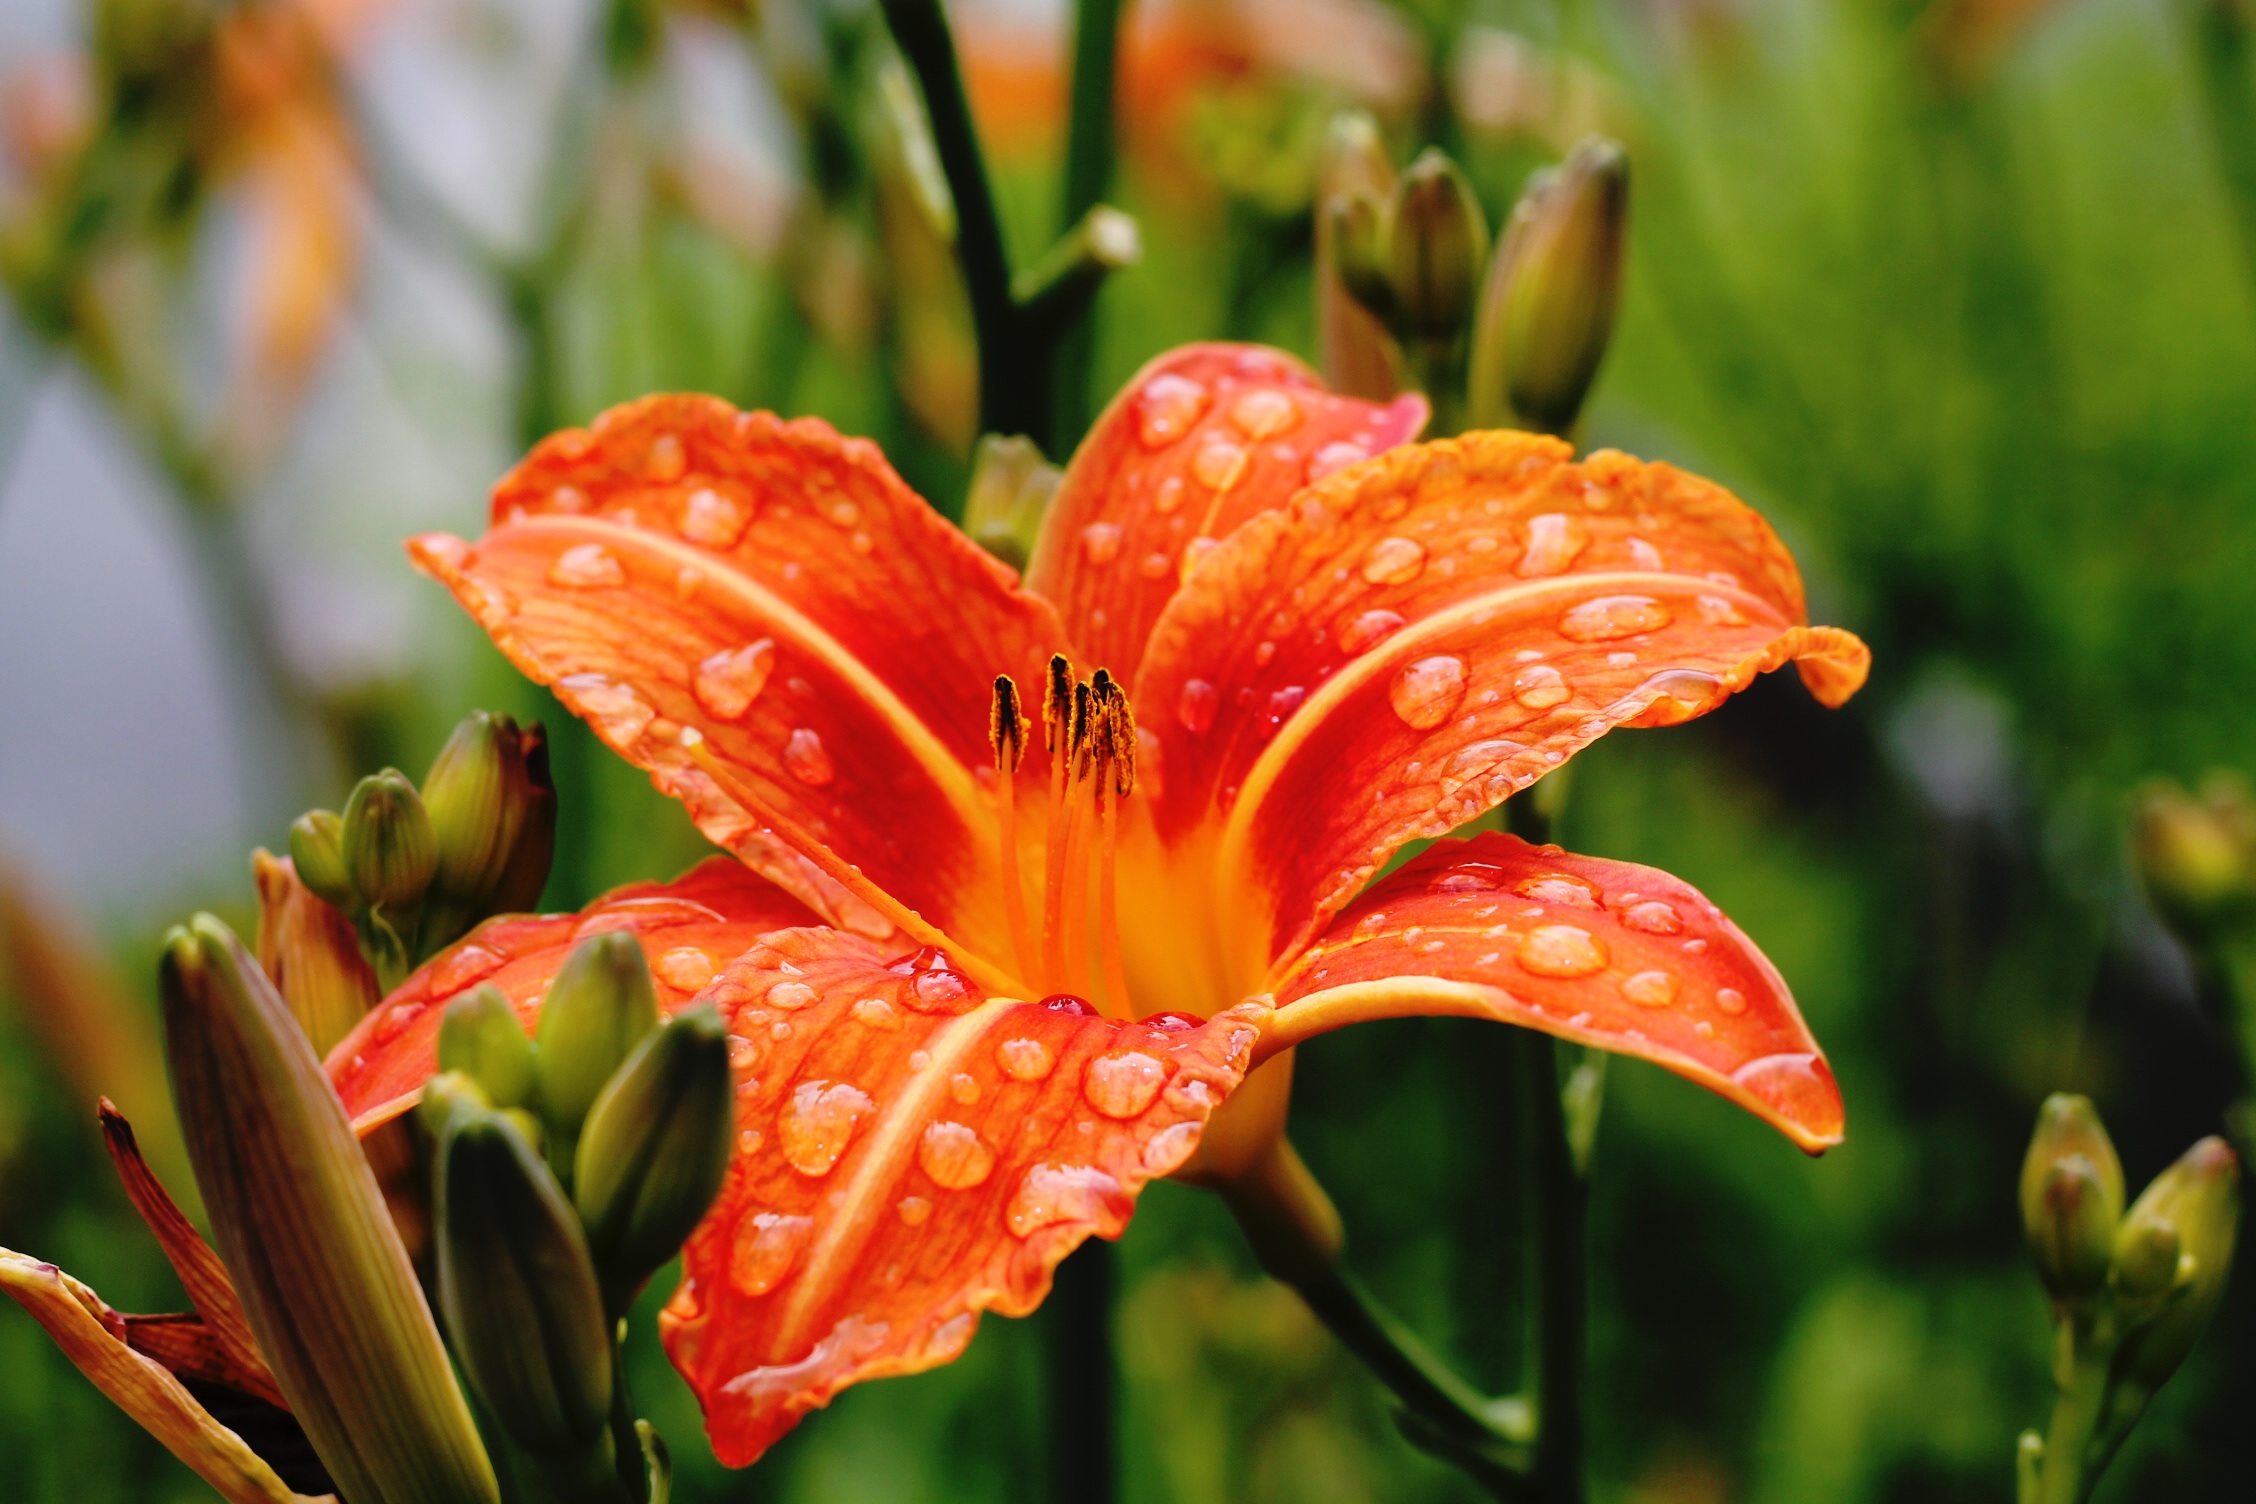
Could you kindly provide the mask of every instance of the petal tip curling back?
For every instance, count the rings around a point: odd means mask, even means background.
[[[1242,1079],[1270,1010],[1247,1003],[1194,1027],[1112,1021],[1087,1010],[984,996],[940,954],[892,958],[863,938],[811,928],[773,934],[724,972],[705,994],[729,1020],[739,1076],[739,1149],[716,1205],[685,1250],[683,1284],[660,1316],[666,1349],[704,1405],[716,1456],[731,1466],[748,1465],[809,1412],[862,1379],[917,1372],[955,1358],[970,1340],[981,1311],[1026,1315],[1046,1295],[1056,1263],[1088,1236],[1118,1237],[1145,1183],[1176,1170],[1194,1151],[1208,1115]]]

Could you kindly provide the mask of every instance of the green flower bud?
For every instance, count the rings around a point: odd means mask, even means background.
[[[655,992],[641,944],[631,933],[615,931],[586,938],[571,951],[545,997],[538,1032],[538,1107],[549,1134],[551,1161],[562,1174],[569,1174],[582,1121],[615,1072],[642,1037],[658,1025]]]
[[[383,1196],[326,1075],[285,1002],[222,922],[200,915],[167,936],[160,968],[166,1048],[179,1118],[217,1245],[255,1335],[298,1422],[345,1498],[399,1504],[495,1504],[499,1487]]]
[[[1335,272],[1346,291],[1373,316],[1390,325],[1399,321],[1400,313],[1388,266],[1389,231],[1388,208],[1373,189],[1362,187],[1350,187],[1331,197],[1325,206],[1326,234],[1332,252]]]
[[[1037,447],[1027,438],[987,434],[977,440],[964,517],[964,529],[981,547],[1014,568],[1024,569],[1033,549],[1049,504],[1062,478],[1062,470],[1049,464]]]
[[[441,1021],[437,1058],[441,1071],[459,1071],[475,1079],[490,1104],[498,1108],[522,1107],[534,1098],[536,1065],[533,1046],[508,999],[490,983],[481,983],[449,1002]]]
[[[2149,1185],[2127,1214],[2118,1252],[2119,1261],[2135,1246],[2147,1249],[2132,1256],[2158,1268],[2164,1243],[2175,1240],[2178,1252],[2170,1277],[2175,1287],[2151,1317],[2127,1336],[2116,1360],[2116,1372],[2123,1386],[2151,1394],[2174,1372],[2212,1317],[2224,1291],[2234,1249],[2240,1206],[2240,1171],[2237,1157],[2223,1139],[2212,1136],[2199,1141]],[[2132,1272],[2119,1262],[2118,1279],[2127,1279]],[[2142,1267],[2138,1276],[2151,1282],[2152,1270]],[[2167,1228],[2174,1238],[2166,1240],[2159,1230]]]
[[[2089,1098],[2056,1093],[2043,1103],[2022,1171],[2020,1193],[2022,1219],[2034,1264],[2055,1300],[2078,1300],[2096,1293],[2106,1280],[2115,1232],[2124,1202],[2123,1178],[2117,1154]]]
[[[289,852],[299,880],[324,901],[350,915],[361,907],[361,901],[346,868],[343,854],[342,819],[334,812],[316,809],[299,817],[290,828]]]
[[[362,779],[353,791],[342,817],[342,855],[352,885],[365,903],[392,916],[415,909],[432,880],[438,861],[436,842],[429,816],[411,781],[396,770],[389,769]]]
[[[2113,1275],[2118,1291],[2134,1302],[2164,1294],[2176,1283],[2180,1272],[2181,1239],[2176,1227],[2165,1219],[2154,1217],[2125,1224],[2113,1247]]]
[[[428,771],[421,790],[437,846],[437,863],[430,889],[424,939],[426,951],[447,943],[481,919],[506,874],[528,808],[520,736],[512,717],[474,710],[456,728]]]
[[[1628,158],[1620,146],[1595,138],[1580,145],[1558,169],[1538,175],[1517,203],[1483,287],[1468,374],[1468,422],[1479,427],[1509,426],[1516,418],[1552,434],[1572,429],[1609,343],[1618,301],[1628,208]]]
[[[511,797],[522,804],[523,812],[509,860],[487,906],[490,913],[522,913],[535,911],[546,884],[554,852],[558,800],[551,777],[544,727],[535,722],[519,729],[519,757],[511,767],[521,780]]]
[[[1369,196],[1373,229],[1379,216],[1378,203],[1392,194],[1396,176],[1373,116],[1363,110],[1341,111],[1331,120],[1319,166],[1314,265],[1319,362],[1327,384],[1335,391],[1372,400],[1391,399],[1397,389],[1391,341],[1384,326],[1363,300],[1350,293],[1341,273],[1334,206],[1355,191]]]
[[[2153,782],[2140,792],[2133,815],[2133,860],[2154,909],[2185,939],[2201,943],[2223,925],[2247,919],[2256,909],[2256,808],[2245,785],[2230,775],[2219,774],[2207,780],[2197,800],[2168,782]]]
[[[480,1084],[468,1073],[458,1070],[443,1070],[425,1083],[418,1102],[417,1113],[434,1142],[441,1140],[457,1120],[470,1112],[491,1110],[492,1105]]]
[[[437,1152],[437,1259],[439,1300],[457,1355],[477,1394],[499,1427],[542,1470],[549,1492],[562,1499],[615,1497],[614,1453],[609,1424],[613,1381],[612,1346],[589,1253],[577,1218],[551,1173],[514,1125],[496,1113],[471,1110],[454,1119]]]
[[[1460,333],[1471,317],[1489,250],[1489,231],[1480,204],[1463,172],[1444,152],[1430,147],[1404,172],[1396,192],[1388,241],[1388,275],[1404,332],[1431,339],[1446,339]]]
[[[647,1036],[612,1079],[589,1112],[577,1147],[574,1195],[604,1286],[607,1311],[622,1315],[643,1283],[674,1254],[705,1214],[720,1188],[733,1145],[733,1098],[726,1028],[716,1010],[708,1003],[685,1012]]]

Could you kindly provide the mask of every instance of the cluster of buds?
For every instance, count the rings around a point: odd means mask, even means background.
[[[1618,144],[1595,138],[1583,143],[1559,166],[1536,173],[1510,215],[1501,244],[1493,249],[1484,212],[1465,174],[1445,153],[1431,147],[1395,179],[1369,118],[1349,115],[1336,122],[1326,164],[1327,187],[1320,210],[1321,278],[1330,277],[1390,332],[1435,407],[1440,428],[1521,426],[1563,435],[1574,427],[1610,340],[1619,292],[1628,200],[1628,157]],[[1336,313],[1326,325],[1326,361],[1353,366],[1368,356],[1351,348]]]
[[[541,726],[519,727],[511,717],[477,710],[459,724],[432,764],[420,789],[396,768],[360,779],[341,814],[312,810],[292,824],[289,847],[299,881],[350,919],[382,990],[396,987],[414,966],[491,914],[530,910],[538,901],[553,853],[556,805]]]
[[[571,952],[543,1002],[537,1040],[528,1037],[506,997],[484,984],[450,1002],[441,1024],[438,1075],[426,1087],[419,1115],[433,1142],[436,1280],[440,1310],[465,1374],[517,1466],[544,1498],[601,1501],[631,1498],[656,1437],[630,1416],[615,1344],[628,1308],[652,1275],[675,1255],[719,1191],[731,1147],[733,1097],[725,1027],[709,1004],[660,1022],[651,978],[639,941],[618,931],[586,938]]]
[[[2055,1317],[2054,1377],[2059,1391],[2050,1429],[2024,1433],[2020,1443],[2020,1504],[2080,1504],[2163,1383],[2173,1374],[2210,1321],[2223,1294],[2236,1238],[2240,1194],[2238,1158],[2222,1138],[2205,1137],[2156,1177],[2126,1211],[2123,1173],[2112,1142],[2088,1098],[2058,1093],[2044,1102],[2020,1178],[2021,1213],[2033,1262],[2053,1302]]]

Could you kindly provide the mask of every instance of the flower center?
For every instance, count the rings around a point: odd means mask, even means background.
[[[1006,914],[1021,974],[1056,992],[1079,992],[1089,979],[1087,886],[1093,837],[1098,888],[1095,926],[1104,1008],[1115,1017],[1133,1018],[1121,955],[1116,898],[1116,860],[1119,808],[1134,788],[1136,733],[1129,698],[1105,668],[1080,681],[1062,653],[1050,660],[1042,711],[1045,750],[1050,758],[1047,831],[1039,930],[1028,906],[1017,835],[1016,776],[1027,746],[1027,717],[1016,684],[1007,674],[996,678],[989,730],[1000,784],[999,854]]]

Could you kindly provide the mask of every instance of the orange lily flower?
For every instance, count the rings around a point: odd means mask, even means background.
[[[1513,432],[1418,444],[1423,398],[1376,404],[1330,394],[1295,360],[1261,348],[1200,344],[1155,360],[1105,412],[1067,470],[1023,585],[907,489],[872,444],[701,397],[653,396],[546,439],[497,487],[482,540],[428,534],[409,545],[522,670],[551,688],[767,884],[707,865],[678,887],[600,903],[585,916],[491,922],[413,979],[331,1055],[332,1077],[364,1127],[402,1110],[431,1065],[438,1002],[485,976],[529,1011],[575,933],[637,927],[670,1007],[703,998],[729,1017],[739,1065],[740,1152],[661,1322],[670,1353],[704,1403],[717,1455],[743,1465],[847,1383],[952,1359],[983,1310],[1030,1311],[1060,1258],[1091,1233],[1117,1237],[1151,1175],[1228,1177],[1280,1140],[1293,1044],[1349,1022],[1426,1013],[1484,1016],[1654,1061],[1739,1102],[1813,1152],[1840,1140],[1841,1098],[1782,978],[1717,908],[1669,874],[1491,835],[1443,843],[1371,886],[1405,842],[1444,835],[1530,785],[1609,728],[1680,723],[1790,660],[1829,706],[1860,687],[1870,655],[1850,633],[1807,625],[1796,567],[1765,521],[1723,489],[1669,467]],[[773,932],[780,903],[820,921]],[[1256,1065],[1260,1083],[1206,1121]]]

